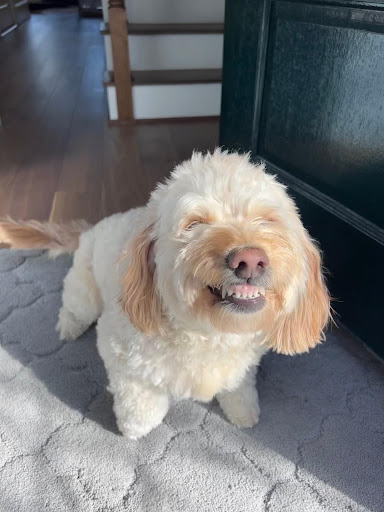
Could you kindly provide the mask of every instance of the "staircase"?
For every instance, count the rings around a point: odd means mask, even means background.
[[[103,0],[103,21],[100,31],[105,41],[106,69],[103,82],[107,92],[109,118],[112,124],[133,120],[219,116],[220,111],[224,17],[224,0],[124,0]],[[117,12],[124,22],[114,29]]]

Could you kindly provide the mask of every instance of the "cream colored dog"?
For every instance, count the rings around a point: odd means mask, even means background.
[[[45,247],[56,253],[75,250],[73,265],[64,281],[63,302],[57,327],[62,340],[75,340],[97,319],[97,346],[106,366],[119,430],[133,440],[144,436],[161,423],[167,412],[171,401],[189,398],[206,402],[216,397],[228,419],[238,427],[251,427],[258,421],[259,409],[255,380],[256,368],[263,354],[270,348],[280,353],[293,354],[306,351],[318,343],[329,317],[329,298],[322,276],[320,254],[301,222],[294,203],[273,176],[266,174],[263,165],[253,165],[247,157],[216,150],[213,154],[195,153],[190,160],[176,167],[168,181],[153,192],[147,206],[109,217],[92,227],[74,225],[67,227],[28,223],[3,222],[0,226],[1,238],[15,247]]]

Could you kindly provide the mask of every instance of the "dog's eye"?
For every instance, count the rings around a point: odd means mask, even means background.
[[[201,224],[201,222],[196,220],[191,222],[190,222],[185,229],[187,230],[191,230],[192,229],[196,226],[200,224]]]

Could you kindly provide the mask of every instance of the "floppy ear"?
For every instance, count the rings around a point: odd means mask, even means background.
[[[122,279],[120,300],[123,310],[129,317],[133,325],[140,331],[148,335],[154,335],[162,333],[163,318],[160,298],[157,292],[154,282],[155,265],[154,258],[154,246],[155,242],[151,236],[151,226],[138,233],[130,242],[130,250],[126,251],[131,259]]]
[[[289,355],[306,352],[311,348],[324,339],[323,330],[328,322],[330,317],[330,298],[324,280],[322,272],[320,252],[305,231],[303,234],[303,244],[305,255],[307,261],[308,275],[304,292],[300,298],[294,310],[289,313],[282,313],[273,327],[272,332],[269,337],[269,344],[271,348],[277,352]]]

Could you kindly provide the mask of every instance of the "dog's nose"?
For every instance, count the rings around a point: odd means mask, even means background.
[[[259,275],[263,270],[263,269],[269,265],[269,260],[265,252],[261,249],[251,248],[242,249],[231,254],[228,260],[228,264],[231,269],[233,269],[237,277],[247,279],[253,278]]]

